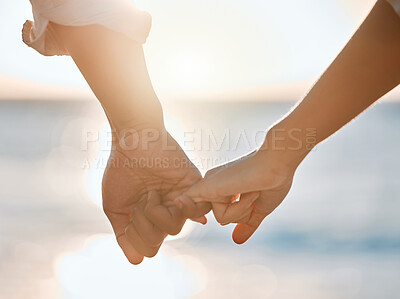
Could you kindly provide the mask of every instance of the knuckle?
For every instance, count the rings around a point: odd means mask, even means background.
[[[151,235],[147,237],[147,242],[149,245],[154,247],[159,246],[161,245],[164,239],[164,236],[162,235],[158,235],[159,234],[155,235]]]
[[[178,225],[180,226],[173,226],[169,227],[167,232],[169,232],[167,233],[173,236],[177,235],[181,232],[182,228],[182,226]]]
[[[177,219],[174,221],[169,222],[168,233],[171,235],[176,235],[180,233],[182,229],[184,224],[185,224],[186,218],[182,219]]]
[[[219,213],[215,214],[217,213],[213,214],[215,215],[215,218],[220,225],[224,225],[227,221],[226,217],[224,217],[224,215]]]
[[[211,211],[212,207],[211,203],[207,202],[206,202],[198,205],[196,212],[195,217],[199,217],[203,216],[207,214]]]
[[[145,253],[144,256],[150,258],[154,257],[158,252],[160,247],[150,247],[152,248],[148,248]]]

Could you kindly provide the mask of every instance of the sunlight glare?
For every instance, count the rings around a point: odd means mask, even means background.
[[[207,279],[207,271],[200,261],[194,258],[175,254],[171,256],[167,255],[164,250],[160,251],[156,257],[146,260],[138,266],[134,266],[128,263],[125,257],[115,241],[114,237],[99,237],[86,245],[81,252],[70,254],[59,261],[57,267],[57,275],[63,294],[63,298],[137,298],[186,298],[200,292],[205,286]]]
[[[210,72],[209,61],[205,56],[190,50],[183,51],[178,52],[175,56],[170,58],[170,80],[176,83],[180,92],[191,92],[194,90],[200,90],[206,85],[209,72]]]

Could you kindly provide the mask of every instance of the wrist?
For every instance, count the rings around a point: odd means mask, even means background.
[[[281,121],[269,129],[264,142],[259,150],[262,155],[267,156],[271,159],[275,160],[279,164],[286,169],[294,172],[303,160],[316,145],[317,141],[316,130],[311,128],[298,128],[291,126],[283,121]]]
[[[161,107],[162,106],[156,107],[150,111],[146,110],[134,113],[132,113],[130,118],[124,117],[126,118],[116,117],[109,117],[107,114],[112,134],[112,149],[117,149],[120,145],[121,141],[123,143],[126,138],[128,140],[134,136],[141,139],[135,142],[143,142],[143,139],[154,139],[158,136],[165,134],[166,130],[164,123],[163,114]]]
[[[121,135],[124,131],[133,130],[131,129],[140,130],[154,128],[160,130],[165,130],[162,107],[157,98],[147,98],[139,104],[134,102],[124,105],[123,107],[111,108],[104,107],[104,109],[108,118],[112,131]]]
[[[169,135],[167,131],[163,125],[152,123],[136,123],[119,130],[112,130],[112,150],[117,150],[129,155],[136,156],[139,152],[141,156],[142,155],[146,155],[146,151],[157,149],[161,149],[167,141]]]

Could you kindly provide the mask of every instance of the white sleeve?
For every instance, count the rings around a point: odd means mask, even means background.
[[[68,51],[60,44],[58,43],[56,34],[50,25],[48,26],[50,22],[68,26],[83,26],[97,24],[123,34],[141,44],[145,43],[151,27],[151,16],[146,12],[140,10],[135,7],[130,0],[31,0],[34,22],[28,20],[24,25],[22,32],[23,40],[26,44],[45,56],[58,55],[69,55]]]

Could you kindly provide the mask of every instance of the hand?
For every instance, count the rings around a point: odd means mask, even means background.
[[[203,216],[209,212],[211,208],[210,203],[201,203],[187,202],[183,205],[173,200],[181,195],[191,186],[202,178],[197,168],[193,165],[175,140],[164,130],[141,130],[127,135],[120,139],[114,137],[114,144],[103,179],[103,208],[113,227],[118,243],[131,263],[138,264],[143,260],[144,256],[151,257],[157,253],[167,234],[175,235],[179,233],[187,218],[192,218],[205,224],[206,220]]]
[[[212,203],[213,210],[215,217],[220,224],[237,223],[232,235],[234,242],[241,244],[247,241],[256,230],[264,219],[278,207],[290,190],[295,170],[282,163],[274,159],[274,155],[269,151],[256,151],[242,158],[211,170],[206,175],[204,179],[185,192],[185,196],[189,197],[197,202],[202,201],[208,201]]]

